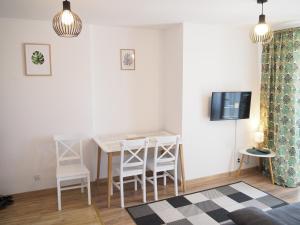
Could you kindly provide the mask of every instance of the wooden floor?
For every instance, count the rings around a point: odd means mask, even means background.
[[[116,190],[112,200],[112,207],[109,209],[106,208],[106,183],[92,183],[92,206],[88,206],[86,194],[81,194],[79,190],[74,190],[63,192],[62,196],[63,210],[60,212],[57,211],[56,198],[56,191],[54,189],[15,195],[15,202],[12,206],[0,211],[0,224],[11,225],[23,224],[44,225],[56,224],[73,225],[96,225],[100,224],[111,225],[134,225],[130,217],[124,209],[120,209],[119,194]],[[242,175],[238,178],[231,176],[218,176],[207,179],[201,179],[192,182],[188,182],[186,193],[193,192],[231,183],[242,180],[256,187],[272,194],[290,203],[300,201],[300,188],[292,188],[294,189],[285,188],[271,184],[269,179],[262,176],[257,172],[253,172]],[[142,203],[142,196],[140,191],[134,192],[129,183],[125,192],[125,202],[126,206],[138,205]],[[159,188],[159,198],[165,198],[173,196],[173,186],[171,182],[165,189],[160,183]],[[148,193],[147,198],[148,201],[153,201],[152,188],[149,184],[147,188]]]

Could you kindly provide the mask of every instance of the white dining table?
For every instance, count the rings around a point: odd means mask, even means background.
[[[165,136],[174,135],[176,134],[166,131],[155,131],[153,132],[148,132],[131,134],[111,135],[98,135],[93,138],[94,142],[96,143],[98,147],[97,168],[97,180],[98,182],[100,177],[101,159],[101,155],[103,151],[107,155],[108,159],[107,169],[108,173],[107,180],[108,180],[107,185],[107,207],[110,208],[111,202],[111,192],[112,178],[113,180],[112,173],[112,161],[114,156],[120,155],[121,150],[121,146],[120,144],[122,140],[131,140],[149,137],[149,148],[155,147],[154,137],[161,136]],[[179,154],[181,178],[181,188],[184,193],[185,191],[185,176],[184,165],[183,148],[183,144],[181,140],[179,147]]]

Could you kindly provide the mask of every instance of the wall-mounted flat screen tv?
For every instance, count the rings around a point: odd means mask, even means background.
[[[210,121],[225,120],[232,120],[245,119],[249,118],[250,113],[251,97],[251,92],[212,92],[211,105]]]

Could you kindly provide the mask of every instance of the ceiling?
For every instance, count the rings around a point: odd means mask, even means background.
[[[75,12],[81,17],[84,23],[119,26],[157,26],[176,23],[185,22],[208,24],[223,24],[238,25],[253,24],[257,22],[261,7],[257,5],[256,0],[70,0],[72,9]],[[62,7],[62,0],[0,0],[0,17],[11,18],[19,18],[43,20],[52,20],[52,18]],[[300,0],[269,0],[265,7],[268,22],[275,24],[290,21],[300,21]]]

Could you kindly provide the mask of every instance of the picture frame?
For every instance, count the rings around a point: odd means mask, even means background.
[[[50,76],[52,75],[51,56],[51,45],[49,44],[37,43],[25,43],[23,44],[24,48],[25,68],[25,75],[28,76]]]
[[[120,62],[121,70],[135,70],[135,49],[120,49]]]

